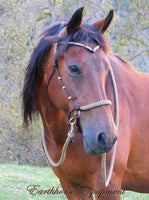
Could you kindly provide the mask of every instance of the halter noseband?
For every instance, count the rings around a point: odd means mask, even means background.
[[[52,166],[57,167],[61,165],[65,159],[66,153],[67,148],[70,141],[74,136],[74,126],[76,123],[77,118],[81,117],[80,116],[80,111],[84,111],[101,106],[106,105],[112,105],[112,102],[109,100],[102,100],[86,105],[80,106],[76,106],[76,105],[72,98],[69,94],[67,90],[65,85],[64,85],[61,77],[58,71],[58,67],[56,61],[55,64],[53,66],[54,68],[50,77],[47,84],[47,89],[48,91],[49,83],[53,76],[55,71],[56,71],[57,76],[62,88],[65,92],[67,96],[68,100],[70,100],[72,103],[74,107],[74,109],[70,112],[69,117],[70,131],[69,129],[68,135],[62,149],[62,151],[60,159],[57,163],[53,162],[53,161],[49,155],[49,154],[46,147],[45,139],[44,130],[43,131],[42,137],[43,141],[43,145],[45,152],[46,156],[48,160]],[[109,171],[107,181],[106,178],[106,153],[103,153],[102,156],[102,166],[101,164],[102,170],[102,174],[103,182],[104,186],[108,186],[109,183],[112,175],[114,164],[116,150],[116,146],[117,142],[114,143],[112,157]],[[117,134],[118,132],[119,113],[118,102],[118,96],[116,84],[115,79],[111,65],[108,59],[107,58],[108,65],[109,63],[111,77],[113,85],[114,90],[115,102],[116,119],[115,122],[117,130]],[[78,46],[84,48],[92,53],[95,53],[100,47],[100,45],[95,46],[97,47],[92,48],[86,45],[80,43],[74,42],[68,42],[68,44]],[[56,53],[57,49],[58,43],[55,43],[54,50],[54,54]],[[60,36],[63,29],[62,29],[58,35],[59,36]],[[64,44],[64,42],[60,42],[60,44]],[[71,114],[73,114],[72,116],[71,118]]]

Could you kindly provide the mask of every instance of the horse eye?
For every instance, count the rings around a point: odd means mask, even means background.
[[[72,65],[68,66],[68,68],[69,72],[73,75],[80,75],[82,72],[80,68],[80,66],[76,65]]]

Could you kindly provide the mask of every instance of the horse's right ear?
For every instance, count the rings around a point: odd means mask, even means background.
[[[70,20],[67,25],[67,32],[68,34],[80,28],[82,23],[82,21],[83,11],[84,7],[82,7],[77,10],[75,12],[72,16]]]
[[[93,24],[94,26],[98,27],[99,31],[102,33],[104,33],[109,26],[113,18],[114,12],[113,10],[110,10],[109,14],[104,18],[98,21]]]

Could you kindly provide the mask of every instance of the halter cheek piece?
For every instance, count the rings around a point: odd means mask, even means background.
[[[100,106],[108,105],[112,105],[111,101],[109,100],[102,100],[86,105],[80,106],[76,106],[76,105],[72,98],[69,94],[67,90],[65,85],[64,85],[61,77],[58,71],[58,67],[56,61],[55,64],[53,66],[53,70],[51,75],[48,81],[47,85],[47,89],[48,91],[49,84],[53,76],[55,71],[56,71],[58,81],[60,82],[62,88],[66,94],[68,99],[72,103],[74,108],[70,113],[68,118],[70,127],[66,140],[63,146],[61,155],[60,160],[56,163],[52,160],[48,152],[46,147],[44,131],[43,132],[42,137],[43,141],[43,145],[47,159],[52,166],[57,167],[61,165],[65,159],[66,153],[67,148],[69,143],[74,136],[74,125],[76,124],[76,120],[80,117],[80,112],[83,111],[89,110]],[[106,153],[103,153],[102,156],[102,166],[101,164],[102,170],[102,174],[103,182],[104,186],[108,186],[109,183],[112,175],[114,164],[116,149],[116,142],[113,147],[113,151],[112,156],[110,167],[107,180],[106,179]],[[118,97],[116,84],[115,79],[111,65],[108,59],[106,58],[110,68],[110,72],[114,90],[115,102],[115,106],[116,118],[115,122],[117,130],[117,134],[118,132],[118,123],[119,119],[118,102]],[[68,42],[69,45],[78,46],[84,48],[92,53],[95,53],[100,47],[100,45],[96,46],[97,47],[92,48],[86,45],[80,43],[74,42]],[[58,43],[55,43],[54,50],[54,54],[56,53],[57,49]],[[58,36],[60,36],[62,31],[61,30]],[[60,42],[60,44],[64,44],[64,42]]]

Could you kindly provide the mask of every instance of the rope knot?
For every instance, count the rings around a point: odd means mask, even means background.
[[[74,131],[70,130],[69,130],[67,135],[68,135],[69,138],[73,138],[74,136]]]

